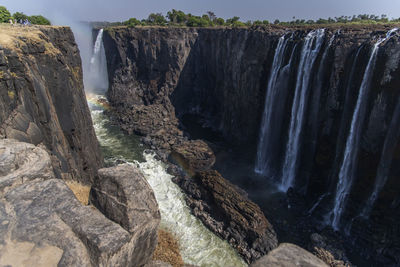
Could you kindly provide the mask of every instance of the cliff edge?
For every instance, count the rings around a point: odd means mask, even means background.
[[[42,26],[25,27],[5,25],[0,25],[0,138],[10,138],[36,145],[43,144],[51,156],[52,165],[57,178],[72,179],[88,184],[93,180],[97,170],[104,164],[93,126],[84,92],[80,54],[72,32],[68,27]]]

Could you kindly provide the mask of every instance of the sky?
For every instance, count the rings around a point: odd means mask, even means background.
[[[164,14],[173,8],[197,15],[212,11],[219,17],[228,18],[238,15],[242,21],[264,19],[271,21],[278,19],[282,21],[290,20],[294,17],[301,19],[314,19],[332,17],[344,15],[371,14],[377,15],[386,14],[390,18],[400,18],[400,0],[285,0],[169,0],[80,0],[0,0],[0,5],[6,6],[12,13],[19,11],[29,15],[41,14],[49,18],[53,24],[62,24],[72,20],[81,21],[123,21],[133,17],[141,19],[146,18],[148,14],[160,12]]]

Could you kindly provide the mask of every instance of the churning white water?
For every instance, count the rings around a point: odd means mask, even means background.
[[[138,137],[133,135],[129,136],[124,134],[119,128],[113,125],[103,111],[109,107],[103,95],[108,87],[108,80],[105,53],[102,39],[104,30],[99,30],[96,40],[90,64],[89,76],[86,80],[85,87],[87,91],[87,97],[96,134],[100,144],[107,164],[114,164],[120,162],[126,162],[137,165],[142,172],[154,191],[159,207],[161,215],[161,227],[172,233],[178,240],[182,257],[185,263],[201,266],[227,266],[238,267],[247,266],[243,260],[229,244],[218,237],[205,227],[198,218],[192,215],[184,199],[184,195],[178,186],[171,181],[172,176],[167,173],[165,165],[160,161],[155,159],[154,154],[146,153]]]
[[[91,109],[92,117],[96,133],[105,155],[106,160],[113,163],[117,160],[127,161],[138,166],[153,189],[158,203],[161,214],[161,228],[165,229],[172,233],[178,240],[182,257],[185,263],[201,266],[235,266],[239,267],[243,266],[247,266],[230,245],[215,235],[204,226],[199,219],[192,215],[184,199],[184,195],[176,184],[171,181],[172,176],[167,173],[164,164],[155,158],[154,154],[144,152],[137,137],[125,135],[112,126],[107,116],[103,114],[102,110],[90,103],[95,103],[94,99],[100,96],[92,96],[89,102]]]

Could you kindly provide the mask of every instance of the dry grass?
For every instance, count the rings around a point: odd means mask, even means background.
[[[174,236],[170,233],[164,230],[159,229],[158,234],[158,243],[155,251],[153,255],[153,260],[157,260],[169,263],[174,267],[182,267],[184,264],[183,260],[180,254],[179,246],[178,242]]]
[[[314,253],[317,257],[323,261],[331,267],[350,267],[350,265],[346,264],[342,261],[340,260],[336,260],[334,256],[328,251],[322,248],[316,247],[314,247]]]
[[[26,27],[18,25],[19,26],[13,26],[9,24],[0,24],[0,44],[1,46],[15,51],[21,53],[21,48],[28,39],[31,44],[38,45],[44,45],[45,49],[45,53],[56,55],[60,52],[50,44],[43,33],[40,29],[42,27],[46,27],[46,26],[27,26]],[[52,27],[57,28],[52,26],[47,26],[47,27]]]
[[[90,186],[86,185],[84,185],[75,181],[66,181],[67,186],[70,188],[78,200],[84,205],[88,205],[89,201]]]

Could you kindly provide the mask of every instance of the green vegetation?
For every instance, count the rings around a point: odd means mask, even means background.
[[[220,26],[237,27],[265,26],[271,23],[267,20],[259,20],[243,22],[236,16],[225,20],[216,16],[214,12],[209,11],[201,16],[193,15],[189,13],[187,14],[179,10],[172,9],[171,11],[167,12],[166,16],[160,13],[151,13],[147,19],[139,20],[135,18],[130,18],[128,21],[111,23],[111,26],[125,25],[129,27],[144,26],[161,26],[194,27],[216,27]],[[277,19],[273,22],[274,25],[289,26],[325,25],[344,24],[377,24],[400,23],[400,18],[396,19],[390,19],[385,15],[378,16],[374,15],[362,14],[364,15],[352,16],[344,16],[325,19],[321,18],[317,20],[312,20],[296,19],[295,17],[290,21],[281,21]]]
[[[15,20],[18,22],[28,20],[31,24],[42,25],[51,25],[50,21],[48,19],[41,15],[37,15],[29,16],[21,12],[15,12],[12,17],[11,14],[7,9],[6,7],[2,6],[0,6],[0,23],[9,23],[10,18],[11,19]]]
[[[33,15],[35,16],[31,16],[27,19],[33,24],[40,25],[51,25],[50,21],[46,18],[40,15]]]
[[[8,23],[10,18],[11,18],[11,14],[10,13],[7,9],[6,7],[2,6],[0,6],[0,23]]]
[[[13,18],[17,20],[17,22],[28,20],[31,24],[40,25],[51,25],[50,21],[48,19],[41,15],[37,15],[29,16],[21,12],[17,12],[13,14]]]

